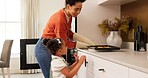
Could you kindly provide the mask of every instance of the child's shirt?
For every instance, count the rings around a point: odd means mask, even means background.
[[[63,68],[68,66],[67,63],[63,57],[60,57],[52,55],[51,68],[51,70],[52,78],[66,78],[66,77],[61,71]]]

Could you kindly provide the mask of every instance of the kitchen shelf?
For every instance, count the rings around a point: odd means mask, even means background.
[[[98,4],[101,5],[121,5],[125,4],[136,1],[138,0],[98,0]]]

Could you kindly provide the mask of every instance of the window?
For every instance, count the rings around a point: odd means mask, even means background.
[[[21,0],[0,0],[0,37],[1,35],[0,42],[0,49],[2,49],[3,41],[6,39],[12,39],[14,40],[12,48],[12,53],[19,53],[20,51],[20,41],[19,43],[21,36]]]

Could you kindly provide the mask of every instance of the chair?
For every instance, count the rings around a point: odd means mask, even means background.
[[[13,41],[14,40],[5,40],[4,42],[2,51],[0,61],[0,67],[2,70],[3,78],[5,78],[4,68],[8,68],[7,69],[8,78],[10,78],[10,68],[9,70],[10,65],[10,61],[11,49]]]

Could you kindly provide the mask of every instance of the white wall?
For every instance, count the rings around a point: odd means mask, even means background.
[[[103,19],[107,18],[111,19],[115,17],[116,15],[116,17],[120,17],[120,8],[119,4],[118,6],[102,6],[97,4],[98,0],[85,0],[87,1],[83,3],[83,7],[80,15],[78,15],[78,33],[84,36],[85,36],[90,39],[100,44],[105,44],[106,42],[104,35],[103,37],[97,25],[101,22],[102,22]]]
[[[39,38],[41,36],[43,29],[45,26],[50,16],[57,11],[63,8],[64,8],[65,4],[65,0],[39,0]]]

